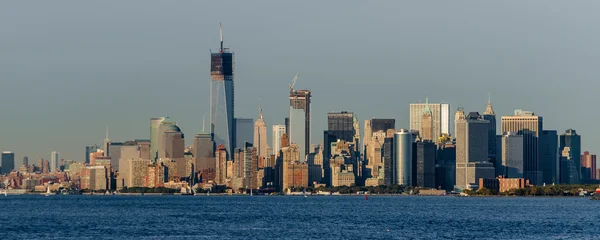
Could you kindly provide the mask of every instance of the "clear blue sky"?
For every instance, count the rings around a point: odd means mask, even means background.
[[[296,72],[302,72],[296,86],[313,90],[313,143],[321,142],[327,112],[345,110],[357,113],[360,121],[373,117],[397,119],[397,128],[408,127],[408,104],[429,98],[433,102],[444,101],[469,111],[483,112],[490,91],[497,115],[510,115],[517,107],[533,111],[544,117],[545,129],[576,129],[583,137],[584,150],[597,151],[600,141],[593,136],[599,136],[597,102],[600,50],[599,1],[505,1],[493,2],[471,1],[299,1],[133,1],[3,1],[0,5],[0,149],[16,151],[17,165],[24,155],[34,161],[40,157],[49,158],[52,150],[60,151],[62,158],[83,161],[85,145],[99,144],[104,137],[104,126],[110,127],[110,138],[115,141],[149,137],[149,118],[159,116],[169,116],[179,123],[188,140],[202,128],[202,115],[209,116],[209,49],[218,49],[218,23],[223,22],[225,44],[236,52],[236,116],[256,118],[261,97],[267,125],[281,124],[288,113],[288,84]]]

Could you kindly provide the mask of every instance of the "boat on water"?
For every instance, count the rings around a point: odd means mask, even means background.
[[[53,194],[51,192],[48,185],[47,190],[45,194],[45,196],[49,196]]]
[[[595,191],[590,199],[593,200],[600,200],[600,186],[598,189],[597,187]]]

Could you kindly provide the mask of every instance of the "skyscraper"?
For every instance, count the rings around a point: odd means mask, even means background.
[[[502,137],[502,143],[501,166],[496,166],[496,168],[501,168],[501,172],[504,177],[511,178],[523,178],[524,163],[523,160],[524,153],[523,150],[523,136],[512,132],[506,132]]]
[[[194,150],[193,154],[196,159],[197,168],[198,170],[207,169],[216,169],[215,162],[215,154],[216,146],[214,142],[210,133],[203,133],[195,134],[194,140],[193,147],[194,145]]]
[[[56,172],[59,166],[59,153],[55,151],[54,150],[51,154],[50,165],[50,172]]]
[[[561,183],[570,184],[577,184],[581,183],[581,165],[580,161],[581,151],[581,136],[577,134],[575,130],[571,129],[567,129],[564,133],[560,135],[560,146],[559,151],[562,153],[567,146],[569,148],[570,156],[569,160],[565,166],[569,170],[564,172],[568,175],[564,175],[561,177],[567,181],[561,181]],[[560,172],[563,172],[562,168]]]
[[[347,142],[353,142],[355,134],[353,121],[354,119],[354,114],[351,112],[341,111],[343,112],[336,112],[328,113],[328,130],[329,134],[333,135],[336,139],[343,140]]]
[[[441,134],[437,136],[434,136],[433,131],[433,125],[432,112],[429,106],[428,102],[428,98],[426,98],[426,103],[425,108],[422,115],[421,128],[422,129],[416,129],[419,130],[423,141],[436,141],[439,136],[441,136]]]
[[[394,138],[385,138],[384,140],[383,151],[383,157],[384,177],[383,175],[384,180],[384,182],[383,180],[384,185],[391,185],[396,183],[395,180],[396,178],[395,173],[396,173],[395,169],[396,169],[394,156],[395,152],[394,145]]]
[[[470,187],[477,184],[479,178],[494,178],[495,171],[492,163],[487,162],[488,156],[488,129],[489,121],[485,120],[476,112],[472,112],[465,116],[463,109],[459,109],[456,114],[455,128],[456,140],[456,182],[455,189],[459,191],[472,188]]]
[[[22,165],[26,167],[30,165],[29,164],[28,158],[29,157],[25,156],[22,161]]]
[[[489,97],[487,105],[485,111],[483,115],[483,119],[489,121],[488,134],[488,158],[493,162],[495,162],[496,154],[496,118],[495,113],[493,109],[491,101],[491,97]]]
[[[263,108],[260,108],[259,113],[259,117],[256,121],[254,125],[254,143],[257,153],[259,157],[267,157],[269,154],[267,150],[268,149],[267,140],[267,133],[265,121],[263,120],[262,109]]]
[[[421,131],[422,129],[423,114],[427,105],[429,105],[430,110],[432,114],[432,130],[434,138],[435,139],[443,134],[443,133],[450,134],[449,123],[449,104],[442,104],[430,103],[426,104],[422,103],[411,103],[410,106],[410,130],[416,130]]]
[[[8,151],[4,151],[1,155],[1,159],[0,174],[7,174],[14,170],[15,166],[15,154],[12,152]]]
[[[98,149],[100,149],[100,147],[96,145],[92,145],[94,146],[86,146],[85,164],[86,163],[90,163],[90,153],[97,152]]]
[[[281,147],[281,138],[286,131],[285,126],[286,125],[273,125],[272,128],[272,146],[273,152],[272,154],[276,155],[278,154]]]
[[[560,176],[559,172],[560,166],[558,151],[558,135],[556,130],[543,130],[542,135],[540,138],[540,152],[541,158],[540,162],[543,180],[543,183],[548,184],[558,184],[559,182]]]
[[[541,184],[543,178],[540,163],[540,159],[539,138],[543,128],[543,118],[540,116],[536,116],[533,112],[520,110],[515,110],[514,116],[502,116],[501,122],[502,126],[502,132],[512,132],[523,136],[524,148],[523,147],[524,155],[524,178],[530,181],[531,184],[537,185]]]
[[[223,48],[223,39],[222,28],[220,25],[220,48],[218,53],[211,53],[211,80],[210,103],[210,116],[211,132],[217,145],[223,144],[230,155],[235,147],[234,137],[235,139],[234,124],[234,53],[227,48]]]
[[[597,179],[596,174],[597,165],[596,162],[596,156],[595,154],[591,154],[587,151],[585,151],[581,156],[582,178],[582,182],[587,183],[591,183],[593,182]]]
[[[164,117],[159,117],[155,118],[151,118],[151,122],[150,141],[150,159],[155,163],[158,157],[158,151],[160,143],[160,138],[162,134],[162,132],[160,132],[160,126],[162,122],[167,119]]]
[[[183,134],[177,124],[166,117],[161,123],[159,127],[157,143],[158,146],[157,151],[157,159],[162,158],[183,158],[184,144],[184,138]]]
[[[412,145],[413,141],[411,132],[405,129],[401,129],[400,131],[395,133],[394,138],[394,145],[395,143],[394,152],[394,165],[396,169],[395,173],[396,179],[395,183],[399,185],[412,186]]]
[[[416,153],[412,153],[416,155],[416,166],[412,167],[417,170],[414,173],[413,179],[417,180],[413,184],[417,186],[432,188],[436,188],[435,179],[435,170],[436,150],[436,146],[433,142],[429,141],[421,141],[416,143]]]
[[[308,153],[310,153],[310,134],[311,124],[310,126],[311,91],[307,90],[294,90],[292,86],[290,89],[290,106],[289,127],[288,131],[289,135],[290,144],[295,143],[298,147],[300,154],[300,161],[304,161]]]
[[[234,142],[234,148],[238,148],[243,149],[245,148],[245,143],[253,143],[254,135],[254,120],[250,118],[234,118],[234,132],[235,134],[233,144]]]
[[[119,170],[119,161],[121,157],[121,151],[124,144],[121,142],[111,142],[108,146],[108,153],[104,155],[110,157],[111,168],[115,170]]]

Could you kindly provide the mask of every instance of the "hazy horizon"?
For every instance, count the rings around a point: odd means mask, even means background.
[[[219,23],[223,23],[224,43],[235,52],[235,116],[256,119],[261,102],[271,145],[271,124],[283,124],[289,110],[288,85],[297,72],[301,72],[295,88],[313,90],[311,143],[320,143],[327,119],[326,112],[349,111],[357,114],[362,132],[364,120],[372,118],[396,118],[396,128],[409,128],[409,105],[429,97],[429,101],[450,103],[452,117],[457,106],[463,106],[466,112],[484,112],[490,92],[499,127],[501,116],[512,115],[514,109],[526,109],[544,117],[544,128],[561,132],[572,127],[582,136],[583,151],[597,152],[600,141],[591,137],[600,133],[594,123],[599,117],[593,97],[597,88],[600,30],[592,26],[600,19],[596,12],[599,2],[521,1],[481,2],[474,1],[428,2],[377,1],[311,2],[248,1],[216,2],[182,1],[171,2],[137,0],[92,2],[70,1],[3,2],[0,11],[0,74],[0,110],[3,114],[0,132],[0,150],[16,152],[16,169],[25,155],[34,164],[40,156],[47,160],[54,149],[66,160],[84,161],[85,145],[101,144],[108,125],[111,140],[149,139],[150,117],[168,116],[178,123],[189,145],[194,134],[202,129],[202,117],[209,119],[209,50],[219,48]]]

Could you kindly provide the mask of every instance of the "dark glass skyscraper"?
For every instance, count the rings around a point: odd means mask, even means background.
[[[234,147],[234,139],[235,135],[234,130],[234,53],[227,48],[223,48],[222,28],[220,34],[221,45],[218,53],[211,53],[211,80],[210,103],[210,114],[211,132],[217,145],[223,144],[227,150],[231,154]]]
[[[329,134],[334,135],[336,139],[343,140],[347,142],[353,142],[355,134],[354,129],[353,121],[354,117],[354,113],[350,112],[343,111],[341,112],[328,113],[328,130]]]
[[[395,129],[395,119],[372,119],[371,122],[371,131],[374,132],[381,131],[385,132],[389,129]]]
[[[581,150],[581,136],[577,134],[575,130],[571,129],[567,129],[564,133],[560,135],[560,146],[559,151],[561,154],[565,152],[569,152],[570,156],[566,159],[565,157],[561,158],[560,170],[561,174],[561,183],[566,184],[577,184],[581,183],[581,166],[580,162]],[[568,151],[565,151],[565,148],[569,148]]]
[[[489,121],[488,134],[488,158],[489,158],[491,162],[495,163],[496,155],[496,133],[496,128],[497,124],[496,123],[496,116],[494,111],[492,107],[491,99],[490,97],[487,104],[486,109],[483,115],[483,119]]]
[[[286,130],[289,134],[288,136],[291,143],[297,144],[300,152],[300,160],[304,162],[306,154],[307,156],[310,152],[310,132],[311,126],[310,117],[311,99],[312,95],[310,90],[295,90],[291,87],[289,96],[290,106],[289,126]]]
[[[0,174],[7,174],[11,172],[11,171],[15,169],[15,154],[12,152],[8,151],[4,151],[1,155],[1,162],[0,160],[1,165],[0,170]]]
[[[558,135],[556,130],[543,130],[542,135],[540,138],[540,153],[541,157],[540,162],[543,180],[543,183],[548,184],[554,184],[559,183],[559,169],[558,146]]]

